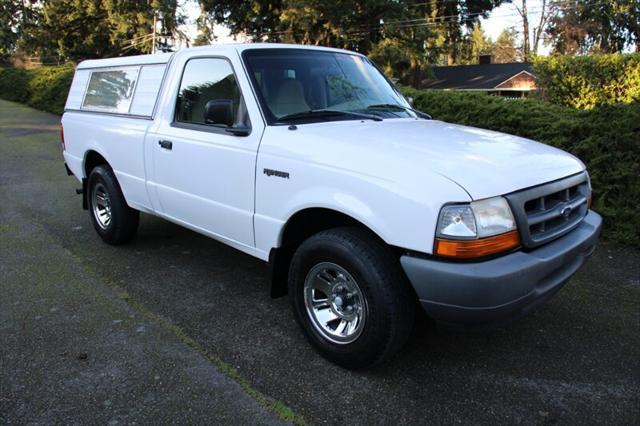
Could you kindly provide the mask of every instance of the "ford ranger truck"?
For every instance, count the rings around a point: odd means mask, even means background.
[[[511,135],[434,120],[424,113],[416,111],[371,61],[359,53],[329,48],[276,44],[236,44],[190,48],[175,53],[84,61],[77,66],[62,119],[63,152],[67,170],[81,182],[83,204],[98,235],[109,245],[128,243],[136,233],[140,212],[155,215],[207,236],[271,264],[273,297],[288,294],[294,315],[309,342],[323,356],[345,368],[364,368],[380,362],[398,352],[409,336],[418,305],[431,318],[447,325],[470,327],[498,324],[528,313],[555,294],[583,264],[593,251],[601,228],[601,217],[591,210],[591,184],[584,164],[574,156],[553,147]]]

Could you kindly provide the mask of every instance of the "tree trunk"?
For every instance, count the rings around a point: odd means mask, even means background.
[[[449,42],[448,61],[448,65],[454,65],[457,60],[457,55],[458,29],[459,29],[457,19],[454,21],[452,20],[449,25]]]
[[[523,53],[524,61],[527,62],[530,60],[530,50],[529,31],[529,27],[527,5],[526,0],[522,0],[522,13],[521,13],[523,20]]]
[[[533,51],[534,55],[537,55],[539,46],[540,40],[543,34],[547,18],[546,0],[542,0],[542,6],[540,18],[538,25],[538,27],[534,27],[534,42]]]

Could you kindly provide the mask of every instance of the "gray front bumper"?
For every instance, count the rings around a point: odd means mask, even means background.
[[[449,262],[432,258],[401,256],[401,264],[414,288],[425,311],[435,320],[453,324],[482,324],[499,322],[526,314],[555,294],[584,263],[594,249],[602,226],[602,218],[596,213],[590,210],[579,226],[565,236],[529,252],[520,251],[490,260],[472,263]]]

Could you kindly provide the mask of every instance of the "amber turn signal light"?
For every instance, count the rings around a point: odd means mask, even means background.
[[[516,230],[485,238],[472,240],[459,240],[435,239],[435,255],[452,258],[463,259],[478,258],[505,251],[518,247],[520,244],[519,232]]]

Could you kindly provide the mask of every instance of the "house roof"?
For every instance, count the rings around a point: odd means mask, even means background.
[[[500,64],[489,64],[473,65],[432,67],[431,69],[435,77],[427,81],[422,88],[437,89],[478,90],[490,90],[495,88],[506,81],[523,72],[533,75],[532,68],[530,63],[504,63]]]

